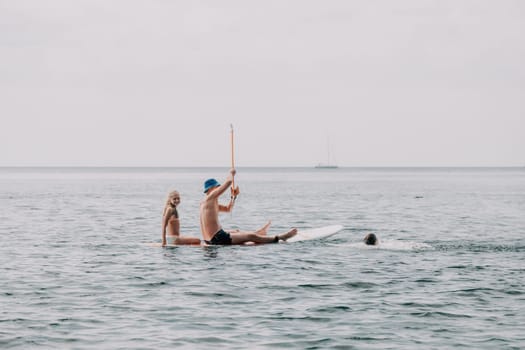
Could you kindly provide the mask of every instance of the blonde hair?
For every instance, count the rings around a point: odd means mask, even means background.
[[[163,215],[165,215],[169,207],[171,209],[175,209],[175,213],[177,213],[176,208],[176,207],[171,204],[171,200],[176,196],[178,195],[180,198],[180,194],[177,190],[173,190],[168,194],[164,208],[163,213]]]

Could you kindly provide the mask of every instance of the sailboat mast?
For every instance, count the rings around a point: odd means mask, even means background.
[[[327,165],[330,165],[330,147],[329,138],[327,135],[327,158],[328,156],[327,161]]]
[[[326,142],[326,148],[327,156],[326,163],[320,163],[315,167],[318,168],[338,168],[338,166],[334,164],[331,164],[330,153],[330,141],[328,136],[327,135]]]

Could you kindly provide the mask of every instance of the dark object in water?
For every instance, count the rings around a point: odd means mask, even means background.
[[[366,245],[376,245],[378,244],[378,240],[375,234],[371,233],[365,236],[363,240]]]

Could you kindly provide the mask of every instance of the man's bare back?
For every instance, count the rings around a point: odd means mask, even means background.
[[[219,222],[219,205],[217,197],[215,199],[207,195],[200,203],[200,211],[201,229],[204,239],[208,241],[222,228]]]

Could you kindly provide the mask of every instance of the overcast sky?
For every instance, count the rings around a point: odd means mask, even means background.
[[[390,1],[358,0],[235,1],[107,0],[0,0],[0,166],[228,166],[230,162],[230,122],[235,126],[236,166],[311,166],[326,160],[328,145],[339,166],[525,166],[525,1],[403,0]]]

